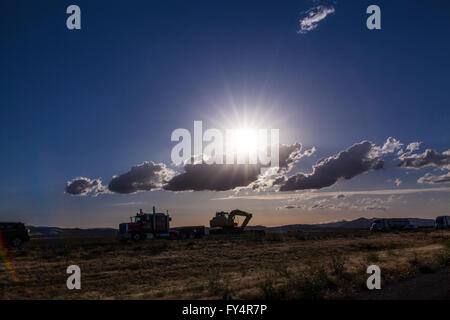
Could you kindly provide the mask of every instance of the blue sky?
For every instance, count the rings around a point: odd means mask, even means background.
[[[221,127],[242,120],[243,115],[264,120],[263,125],[280,129],[280,142],[285,144],[302,143],[303,150],[313,147],[317,150],[313,156],[300,159],[291,172],[311,173],[313,165],[321,158],[333,156],[366,139],[381,147],[389,136],[403,143],[402,150],[411,142],[422,142],[415,155],[431,149],[441,154],[450,148],[449,124],[450,42],[450,5],[442,1],[282,1],[163,1],[5,1],[1,3],[0,116],[0,220],[20,220],[37,225],[82,226],[114,226],[142,207],[149,210],[152,205],[171,211],[177,224],[205,224],[216,210],[229,210],[238,207],[255,213],[253,223],[272,225],[287,223],[318,222],[365,216],[409,216],[432,217],[449,212],[448,183],[417,183],[422,176],[446,176],[448,169],[444,162],[416,168],[397,168],[398,150],[385,156],[384,169],[368,171],[319,190],[298,190],[293,193],[432,188],[444,188],[435,192],[374,195],[347,195],[341,198],[330,195],[319,198],[274,200],[280,192],[269,192],[268,200],[247,198],[214,200],[236,195],[236,191],[217,191],[173,192],[160,190],[127,194],[106,194],[95,197],[64,194],[67,181],[80,177],[100,178],[106,186],[114,175],[119,175],[146,161],[170,165],[171,133],[176,128],[193,129],[193,120],[202,120],[207,127]],[[305,10],[320,6],[334,9],[309,32],[297,33]],[[66,27],[66,7],[72,4],[81,6],[82,29],[69,31]],[[382,30],[367,30],[366,7],[375,3],[381,7]],[[398,187],[395,179],[403,181]]]

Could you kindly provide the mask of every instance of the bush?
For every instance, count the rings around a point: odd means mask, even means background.
[[[230,286],[229,281],[229,279],[221,279],[218,275],[218,273],[212,273],[209,278],[208,283],[208,290],[211,295],[215,296],[219,296],[221,299],[226,300],[231,300],[232,298]]]
[[[376,252],[372,252],[368,253],[365,257],[365,261],[368,263],[370,263],[379,262],[381,260],[379,256]]]
[[[443,266],[450,266],[450,252],[447,250],[443,250],[435,254],[436,259],[439,264]]]
[[[265,238],[266,241],[273,242],[279,242],[283,240],[282,234],[274,232],[268,232],[270,233],[266,233]]]
[[[418,267],[420,263],[420,261],[419,260],[416,252],[414,252],[413,257],[409,259],[408,258],[408,262],[412,265],[410,266],[417,267]]]
[[[328,265],[331,270],[333,275],[335,275],[340,278],[342,278],[344,274],[345,268],[345,259],[341,256],[333,256],[331,259],[331,260]]]
[[[276,299],[278,300],[283,299],[292,300],[305,299],[310,300],[323,299],[328,289],[335,288],[336,286],[334,282],[329,279],[324,268],[320,267],[309,267],[308,270],[301,272],[289,274],[285,282],[278,285],[275,285],[273,281],[274,276],[270,274],[267,279],[259,284],[263,299]]]

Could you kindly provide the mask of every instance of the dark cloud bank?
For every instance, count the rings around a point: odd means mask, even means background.
[[[297,173],[289,177],[288,174],[298,160],[305,156],[309,156],[315,152],[314,148],[302,152],[302,145],[298,143],[291,145],[280,145],[279,154],[279,170],[268,177],[261,175],[261,164],[185,164],[183,173],[178,173],[161,163],[146,162],[132,167],[128,172],[113,177],[107,186],[103,186],[100,179],[92,179],[81,177],[67,182],[65,192],[72,195],[84,196],[88,195],[95,196],[101,193],[112,193],[129,194],[141,191],[163,190],[172,191],[221,191],[232,190],[239,187],[251,187],[258,190],[274,186],[281,191],[287,191],[311,189],[318,189],[331,186],[343,179],[349,179],[372,170],[378,170],[384,167],[384,161],[382,157],[386,154],[395,152],[403,144],[390,136],[382,147],[376,145],[369,141],[363,141],[355,144],[333,156],[321,159],[313,167],[312,173]],[[443,169],[450,167],[450,150],[440,153],[428,148],[423,154],[414,154],[410,151],[399,156],[397,166],[405,168],[419,168],[427,166],[437,166]],[[438,177],[428,176],[422,178],[418,183],[448,183],[448,175]]]
[[[339,153],[337,155],[319,160],[313,167],[313,172],[310,174],[299,173],[288,178],[280,187],[280,191],[285,191],[309,189],[318,189],[330,186],[334,184],[340,179],[350,179],[355,176],[373,169],[374,170],[383,168],[384,162],[381,157],[372,155],[374,144],[368,141],[363,141],[352,146],[346,150]]]
[[[112,178],[107,187],[100,187],[113,193],[128,194],[143,191],[148,191],[162,189],[169,191],[202,191],[206,190],[217,191],[222,191],[231,190],[237,187],[247,186],[258,179],[262,166],[258,164],[186,164],[184,167],[184,172],[179,174],[162,163],[145,162],[139,165],[134,166],[127,172]],[[279,168],[285,170],[290,170],[294,162],[298,160],[301,156],[301,144],[297,143],[292,145],[280,145],[279,150]],[[98,195],[97,189],[93,189],[92,183],[101,185],[101,180],[92,181],[88,178],[81,177],[68,182],[65,192],[74,195]]]

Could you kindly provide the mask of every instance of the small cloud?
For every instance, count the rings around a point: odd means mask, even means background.
[[[297,209],[301,208],[301,206],[295,205],[286,205],[284,206],[275,208],[277,209],[275,210],[292,209]]]
[[[403,144],[398,140],[392,137],[389,137],[381,149],[381,152],[384,154],[388,153],[392,153],[399,149],[400,149]]]
[[[96,196],[101,193],[107,193],[106,187],[102,185],[102,181],[99,179],[91,179],[84,177],[78,177],[74,179],[69,181],[68,181],[65,189],[65,193],[76,196]]]
[[[440,167],[445,168],[450,165],[450,150],[445,151],[441,153],[436,151],[432,149],[427,149],[421,154],[415,154],[405,153],[399,157],[400,162],[396,165],[399,167],[417,169],[424,167],[431,166]]]
[[[299,29],[297,33],[304,34],[317,28],[318,27],[318,23],[325,19],[328,15],[332,14],[336,11],[333,6],[318,5],[318,6],[312,8],[306,11],[302,12],[302,16],[299,21]]]
[[[312,148],[308,149],[303,152],[303,156],[304,156],[308,157],[313,155],[316,151],[316,148],[313,146]]]
[[[419,149],[422,142],[413,142],[409,144],[408,145],[406,149],[411,152],[413,152]]]
[[[130,202],[125,202],[115,203],[111,204],[111,206],[118,207],[136,207],[136,206],[145,204],[147,203],[143,202],[132,201]]]
[[[426,174],[418,179],[417,182],[423,184],[446,184],[450,183],[450,172],[447,173],[442,175],[436,176],[437,175],[432,175],[429,173]]]
[[[385,207],[371,206],[367,206],[369,207],[365,207],[365,210],[369,210],[382,211],[387,211],[387,208]]]

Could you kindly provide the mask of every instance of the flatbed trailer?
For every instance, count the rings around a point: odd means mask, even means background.
[[[183,227],[179,227],[171,228],[169,232],[169,238],[172,239],[187,239],[202,238],[206,236],[206,230],[205,226],[181,226]]]

